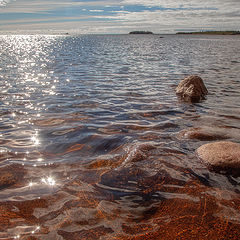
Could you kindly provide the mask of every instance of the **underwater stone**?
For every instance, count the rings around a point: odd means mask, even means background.
[[[177,136],[180,139],[191,139],[203,141],[209,141],[224,140],[230,137],[224,132],[216,128],[202,127],[200,128],[191,128],[180,131]]]

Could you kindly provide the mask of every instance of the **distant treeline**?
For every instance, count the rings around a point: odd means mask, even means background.
[[[129,32],[129,34],[153,34],[153,32],[149,31],[133,31]]]
[[[240,34],[240,31],[202,31],[198,32],[179,32],[176,34],[205,34],[220,35],[236,35]]]

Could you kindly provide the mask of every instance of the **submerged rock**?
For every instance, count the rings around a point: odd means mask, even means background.
[[[2,172],[0,176],[0,189],[6,186],[10,186],[16,183],[17,179],[16,181],[16,178],[13,173],[6,172]]]
[[[198,102],[201,100],[205,99],[205,95],[209,92],[208,91],[204,84],[202,79],[198,76],[194,75],[191,75],[182,80],[179,84],[176,89],[176,94],[180,96],[184,101],[197,102]]]
[[[205,144],[198,148],[196,152],[199,158],[212,169],[215,170],[225,170],[228,172],[233,173],[239,175],[240,171],[240,144],[228,141],[220,141],[222,142],[217,142]]]
[[[123,165],[127,164],[128,163],[141,161],[147,158],[149,154],[150,151],[156,149],[156,148],[157,147],[152,144],[145,143],[141,143],[139,144],[135,144],[131,146],[129,146],[127,150],[127,154],[124,156],[124,160],[122,164]]]
[[[6,188],[10,187],[16,184],[19,184],[23,178],[25,173],[25,169],[20,165],[16,164],[12,164],[14,165],[11,165],[3,167],[0,168],[0,190]]]
[[[191,128],[183,130],[179,133],[178,133],[177,137],[180,139],[194,139],[202,141],[207,141],[224,140],[230,137],[225,133],[225,132],[215,128],[203,127],[205,128]]]

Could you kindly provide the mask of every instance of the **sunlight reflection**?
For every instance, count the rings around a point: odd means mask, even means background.
[[[42,182],[50,186],[54,186],[56,183],[54,179],[52,178],[54,177],[49,176],[51,177],[43,178],[41,180]]]
[[[5,149],[0,149],[0,153],[6,153],[8,151]]]
[[[40,140],[38,139],[37,135],[34,136],[33,137],[32,135],[31,140],[34,144],[35,145],[39,145],[40,144]]]
[[[26,187],[33,188],[41,188],[41,186],[46,185],[50,187],[57,186],[56,180],[53,178],[55,177],[49,176],[45,177],[43,177],[39,180],[35,182],[31,181],[30,181]]]
[[[22,234],[17,234],[17,235],[12,238],[14,239],[20,239],[22,237],[26,236],[26,234],[31,234],[31,235],[35,234],[39,232],[41,228],[40,226],[31,227],[27,226],[23,226],[22,229],[24,229],[31,228],[29,229],[34,228],[34,230],[30,230],[29,232],[21,233]]]

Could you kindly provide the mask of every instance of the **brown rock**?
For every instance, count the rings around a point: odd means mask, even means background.
[[[195,75],[190,75],[192,76],[187,77],[181,81],[176,89],[176,94],[177,94],[185,101],[195,102],[199,102],[201,100],[205,99],[205,95],[208,93],[207,89],[204,84],[203,81],[200,77]]]
[[[3,172],[1,172],[0,179],[0,188],[4,187],[5,186],[9,186],[15,184],[17,180],[16,179],[16,178],[13,173]]]
[[[224,132],[219,130],[219,129],[205,127],[203,128],[192,128],[186,129],[181,131],[177,136],[180,139],[194,139],[202,141],[209,141],[224,140],[230,137]]]
[[[220,141],[222,142],[217,142],[205,144],[198,148],[196,152],[199,158],[211,168],[215,170],[226,170],[235,173],[239,174],[240,172],[240,144],[232,142],[226,141]]]
[[[24,168],[21,166],[17,164],[12,164],[14,165],[11,165],[3,167],[0,168],[0,189],[3,189],[14,185],[18,183],[19,183],[19,181],[23,179],[25,172]]]

